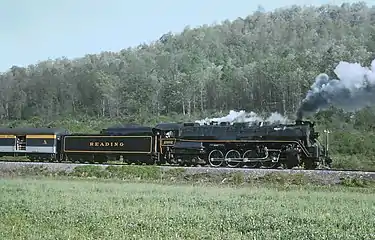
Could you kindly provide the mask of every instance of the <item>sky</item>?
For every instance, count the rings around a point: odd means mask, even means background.
[[[323,0],[229,0],[138,0],[132,1],[126,0],[10,0],[0,0],[0,72],[7,71],[12,65],[23,66],[35,64],[39,61],[58,58],[64,56],[71,59],[103,51],[115,51],[156,40],[169,31],[177,33],[183,30],[186,25],[193,27],[205,24],[219,23],[227,19],[233,20],[239,17],[245,17],[253,13],[260,4],[267,12],[277,8],[290,6],[294,4],[303,5],[340,4],[344,2],[355,2],[357,1]],[[366,0],[368,4],[373,5],[375,0]]]

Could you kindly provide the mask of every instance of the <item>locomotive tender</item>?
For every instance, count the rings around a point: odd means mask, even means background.
[[[314,169],[321,165],[329,167],[332,161],[328,154],[328,136],[324,147],[318,140],[319,134],[315,131],[313,122],[297,120],[295,124],[269,124],[249,122],[244,123],[212,122],[207,125],[201,125],[197,123],[162,123],[153,127],[134,125],[107,128],[96,134],[71,134],[63,129],[41,128],[0,128],[0,156],[25,156],[32,161],[37,160],[41,161],[60,162],[65,161],[76,162],[102,163],[112,161],[120,161],[130,164],[138,164],[157,165],[165,164],[186,166],[207,165],[214,167],[223,167],[276,168],[281,167],[289,169],[302,166],[306,169]]]

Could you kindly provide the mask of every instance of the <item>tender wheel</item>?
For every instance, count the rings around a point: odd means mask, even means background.
[[[86,162],[85,159],[81,158],[78,159],[79,163],[81,163],[82,164]]]
[[[224,155],[222,151],[218,150],[213,150],[209,153],[208,160],[209,162],[212,167],[221,167],[224,162]]]
[[[152,156],[150,157],[145,159],[146,165],[154,165],[155,164],[155,160]]]
[[[239,151],[235,150],[231,150],[227,152],[225,156],[226,160],[228,158],[241,158],[241,155]],[[240,166],[242,162],[239,161],[241,160],[227,160],[227,165],[232,168],[235,168]]]

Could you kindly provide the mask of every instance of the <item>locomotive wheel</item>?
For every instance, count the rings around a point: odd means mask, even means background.
[[[287,150],[286,153],[286,164],[287,169],[293,169],[291,168],[299,166],[301,161],[300,156],[297,152],[298,151],[292,150]]]
[[[317,164],[311,161],[307,161],[309,160],[306,161],[303,163],[305,171],[306,170],[313,170],[317,168]]]
[[[272,162],[272,160],[269,160],[261,162],[261,166],[264,168],[271,169],[277,168],[279,166],[279,162]]]
[[[248,162],[244,163],[247,167],[252,168],[258,168],[260,164],[258,160],[257,162]],[[243,158],[247,158],[251,159],[253,157],[251,156],[252,150],[248,150],[243,154]]]
[[[205,162],[203,159],[198,156],[195,156],[192,160],[192,166],[195,167],[203,163],[204,162]]]
[[[225,156],[226,160],[228,158],[241,158],[241,155],[239,151],[235,150],[231,150],[227,152]],[[243,163],[241,162],[236,162],[239,160],[235,160],[233,161],[229,160],[228,162],[228,160],[226,161],[228,166],[232,168],[236,168],[238,167]]]
[[[208,160],[209,162],[212,167],[219,167],[223,165],[224,161],[224,155],[222,151],[218,150],[213,150],[209,153]],[[217,159],[221,159],[219,160],[217,160]],[[215,161],[215,157],[216,159]]]

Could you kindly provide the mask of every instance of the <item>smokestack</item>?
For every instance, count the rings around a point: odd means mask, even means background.
[[[311,115],[323,110],[325,110],[332,106],[342,109],[347,112],[351,112],[359,110],[366,107],[375,105],[375,60],[373,60],[370,68],[364,67],[357,63],[350,63],[342,61],[337,65],[334,71],[336,75],[339,79],[330,79],[328,75],[324,73],[320,74],[316,77],[315,81],[311,87],[297,112],[297,119],[301,121],[303,117]]]
[[[297,112],[296,121],[302,121],[303,119],[303,113],[300,107]]]

